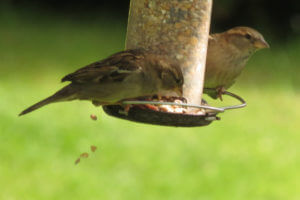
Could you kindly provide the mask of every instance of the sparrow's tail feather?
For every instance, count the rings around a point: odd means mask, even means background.
[[[44,106],[48,104],[63,101],[68,101],[76,99],[77,97],[76,91],[72,85],[71,84],[67,86],[66,86],[51,96],[31,106],[20,113],[19,116],[21,116],[31,112]]]

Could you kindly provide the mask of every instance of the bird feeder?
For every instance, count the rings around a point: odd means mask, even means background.
[[[185,109],[185,112],[164,112],[151,109],[144,109],[139,106],[134,106],[125,114],[124,107],[115,105],[103,106],[104,111],[108,114],[116,117],[139,122],[162,125],[187,127],[208,125],[213,121],[218,119],[217,114],[226,110],[245,106],[245,102],[240,98],[233,94],[228,92],[225,94],[235,97],[243,103],[237,106],[218,108],[212,107],[206,104],[202,101],[202,97],[205,67],[207,46],[208,42],[211,12],[212,4],[212,0],[131,0],[130,5],[126,42],[126,49],[144,48],[169,57],[180,64],[184,77],[183,96],[187,102],[181,103],[166,101],[123,101],[123,104],[128,104],[132,105],[141,104],[176,106],[180,106]]]

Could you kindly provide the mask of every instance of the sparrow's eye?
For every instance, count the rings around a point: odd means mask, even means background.
[[[248,32],[245,36],[247,39],[251,39],[251,36]]]

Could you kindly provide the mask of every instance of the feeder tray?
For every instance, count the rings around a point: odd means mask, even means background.
[[[246,106],[246,102],[242,98],[235,94],[225,91],[223,94],[230,96],[240,101],[242,104],[232,106],[222,107],[218,108],[204,105],[197,105],[182,103],[167,102],[149,101],[123,101],[122,104],[127,105],[143,105],[147,104],[154,105],[173,105],[194,108],[204,109],[207,113],[205,115],[182,113],[161,112],[149,109],[144,109],[137,106],[133,106],[126,114],[123,106],[117,105],[113,105],[103,106],[103,109],[108,115],[127,120],[144,123],[156,125],[172,126],[179,127],[193,127],[204,126],[208,125],[213,121],[221,119],[216,115],[219,113],[225,112],[226,110],[242,108]]]

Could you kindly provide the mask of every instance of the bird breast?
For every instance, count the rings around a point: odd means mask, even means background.
[[[229,87],[240,74],[242,71],[250,55],[241,55],[238,49],[232,46],[228,46],[222,45],[222,42],[218,42],[213,40],[214,41],[210,41],[208,50],[207,55],[207,59],[205,77],[205,88],[215,88],[221,86],[225,87],[225,88]]]

